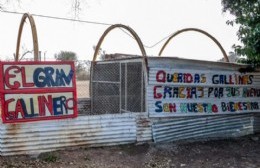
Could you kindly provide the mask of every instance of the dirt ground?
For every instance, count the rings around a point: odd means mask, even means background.
[[[7,168],[15,167],[24,168],[36,167],[43,168],[52,168],[54,167],[65,168],[69,167],[74,168],[127,168],[146,168],[150,167],[155,168],[159,167],[166,168],[174,167],[191,168],[221,168],[225,167],[232,168],[260,168],[260,134],[233,139],[217,140],[194,142],[179,142],[159,144],[149,143],[151,144],[137,145],[127,145],[108,147],[90,148],[84,147],[71,148],[64,150],[40,154],[39,156],[16,156],[0,157],[0,167]]]

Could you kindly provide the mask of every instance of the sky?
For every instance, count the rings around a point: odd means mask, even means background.
[[[148,48],[178,30],[185,28],[198,28],[206,31],[216,38],[221,44],[227,53],[231,52],[233,43],[239,44],[236,34],[239,26],[227,26],[226,21],[233,18],[229,13],[222,14],[221,0],[124,0],[81,0],[81,12],[78,17],[81,20],[107,23],[112,24],[123,24],[131,27],[139,36],[146,47],[147,56],[157,56],[166,39],[152,48]],[[36,24],[40,51],[45,54],[46,60],[54,60],[54,54],[60,51],[72,51],[76,53],[79,60],[92,60],[94,52],[93,46],[97,45],[99,39],[103,33],[109,26],[83,23],[37,17],[35,15],[34,19]],[[187,32],[177,36],[171,40],[163,52],[162,56],[173,56],[183,58],[206,60],[215,61],[221,59],[223,56],[217,45],[206,36],[197,32]],[[34,14],[53,16],[67,18],[75,18],[71,9],[71,4],[72,0],[24,0],[19,4],[8,3],[4,5],[6,11],[27,12]],[[23,15],[6,13],[0,12],[0,59],[4,60],[12,58],[16,48],[16,43],[19,25]],[[106,37],[101,47],[107,54],[118,53],[141,55],[141,52],[135,40],[119,29],[113,29]],[[21,44],[21,53],[26,50],[32,50],[32,39],[29,21],[25,24]],[[29,53],[25,58],[34,58]]]

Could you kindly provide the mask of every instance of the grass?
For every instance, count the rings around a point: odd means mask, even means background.
[[[39,158],[44,161],[49,163],[52,162],[52,163],[57,161],[58,160],[58,156],[51,152],[46,152],[48,153],[44,153],[40,154]]]

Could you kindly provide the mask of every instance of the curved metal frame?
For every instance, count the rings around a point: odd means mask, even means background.
[[[31,26],[32,36],[33,40],[34,54],[34,60],[37,61],[38,61],[39,48],[38,44],[38,40],[36,27],[33,17],[29,13],[25,13],[22,18],[20,24],[18,34],[16,50],[15,61],[19,61],[19,54],[21,38],[22,33],[24,25],[26,18],[28,18]]]
[[[93,59],[91,67],[90,84],[89,86],[90,90],[90,97],[92,98],[93,95],[92,90],[93,72],[93,63],[94,65],[97,58],[99,50],[104,39],[108,33],[112,30],[116,28],[123,28],[130,32],[131,34],[137,42],[142,53],[143,57],[143,61],[144,65],[146,68],[144,68],[144,71],[147,71],[147,58],[145,49],[141,40],[135,31],[131,28],[127,26],[120,24],[116,24],[107,28],[100,38],[94,52]],[[91,111],[93,111],[93,103],[91,100]]]
[[[218,40],[208,33],[207,32],[200,29],[194,28],[187,28],[180,30],[176,32],[172,35],[169,38],[164,44],[159,53],[159,55],[160,57],[165,48],[172,38],[173,38],[179,34],[183,33],[184,32],[191,31],[195,31],[201,33],[205,35],[215,42],[220,49],[223,55],[226,62],[230,62],[229,61],[228,57],[225,51],[221,45],[218,41]]]
[[[116,24],[114,25],[113,25],[107,28],[103,34],[100,38],[96,47],[93,58],[93,62],[95,62],[100,48],[103,41],[107,34],[112,30],[116,28],[123,28],[129,31],[134,38],[137,42],[141,51],[143,56],[146,57],[146,52],[144,48],[143,44],[141,40],[135,31],[131,28],[127,26],[120,24]]]

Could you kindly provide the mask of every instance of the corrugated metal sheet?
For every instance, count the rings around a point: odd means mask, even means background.
[[[149,71],[147,88],[147,100],[146,100],[150,118],[151,117],[164,117],[209,115],[226,114],[228,113],[233,114],[234,112],[239,113],[244,112],[259,112],[260,102],[259,96],[260,74],[259,72],[241,73],[240,71],[244,66],[235,64],[219,63],[196,61],[181,59],[163,58],[159,59],[153,58],[149,58],[148,61]],[[224,69],[220,69],[221,66]]]
[[[256,114],[258,113],[254,114],[254,133],[259,133],[260,131],[260,114]]]
[[[164,58],[152,57],[148,59],[148,68],[149,70],[146,96],[147,98],[146,102],[152,122],[152,131],[154,142],[162,142],[182,140],[213,138],[224,138],[241,136],[253,133],[260,130],[260,116],[255,114],[259,111],[260,104],[258,91],[260,82],[260,76],[259,69],[254,72],[247,72],[247,65],[243,65],[208,61],[190,60],[186,59],[162,57]],[[215,77],[221,77],[226,78],[226,82],[221,82]],[[241,102],[248,104],[254,106],[247,106],[242,108]],[[251,81],[244,82],[240,80],[249,77]],[[238,91],[236,93],[230,94],[231,89]],[[209,88],[210,86],[211,90],[215,89],[216,93],[212,94]],[[201,106],[204,102],[205,108],[202,110]],[[191,86],[194,90],[192,96],[191,92]],[[233,108],[234,103],[237,107]],[[195,83],[195,75],[197,79]],[[183,74],[186,75],[186,80]]]
[[[75,119],[70,119],[46,121],[34,122],[29,123],[9,124],[1,124],[0,127],[1,137],[0,141],[1,147],[1,155],[10,155],[27,154],[31,154],[55,150],[66,147],[71,146],[83,145],[92,146],[99,146],[114,145],[132,143],[136,143],[136,122],[135,115],[129,114],[121,114],[117,115],[109,114],[108,115],[90,116],[80,116]]]
[[[136,113],[136,118],[137,134],[137,143],[143,143],[149,141],[153,140],[152,139],[152,131],[151,127],[152,123],[148,116],[148,113],[147,112],[143,113],[145,112],[141,113]]]
[[[183,69],[181,68],[189,67],[193,69],[194,70],[211,70],[211,69],[223,71],[228,70],[233,70],[237,71],[238,69],[242,67],[246,68],[248,66],[246,65],[238,64],[234,63],[216,62],[199,60],[187,59],[175,57],[150,57],[146,60],[148,60],[148,65],[149,67],[166,68],[178,68]]]
[[[253,121],[254,119],[253,114],[246,114],[242,115],[225,115],[201,117],[181,117],[183,118],[178,117],[169,119],[170,118],[164,118],[154,119],[152,127],[154,141],[157,143],[160,142],[165,142],[181,140],[188,139],[194,139],[217,138],[221,138],[236,137],[251,134],[253,133]]]

